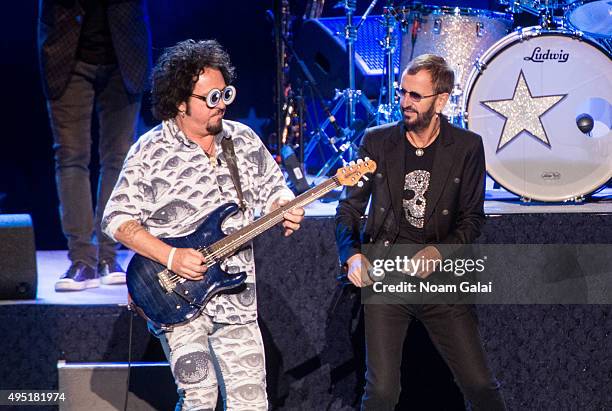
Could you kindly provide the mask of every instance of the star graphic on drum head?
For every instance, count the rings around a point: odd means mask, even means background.
[[[533,96],[525,79],[523,71],[521,70],[511,99],[482,101],[483,105],[504,117],[504,124],[496,152],[498,152],[504,147],[520,135],[524,131],[526,132],[550,148],[551,145],[541,120],[542,116],[545,114],[567,96],[567,94],[535,97]]]

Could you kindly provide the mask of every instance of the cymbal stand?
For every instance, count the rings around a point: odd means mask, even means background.
[[[397,27],[396,13],[392,4],[393,0],[388,0],[383,12],[383,24],[385,28],[385,37],[378,42],[383,49],[385,56],[383,72],[384,74],[384,81],[381,85],[380,95],[376,121],[379,125],[401,120],[401,114],[398,108],[399,101],[395,92],[397,85],[394,63],[394,55],[397,45],[397,37],[395,31]]]
[[[347,127],[344,133],[343,143],[332,156],[323,166],[316,175],[317,177],[326,175],[340,159],[344,165],[348,162],[344,157],[346,152],[349,160],[354,158],[358,148],[356,143],[363,134],[355,132],[356,106],[358,103],[362,105],[370,115],[374,116],[376,112],[375,110],[361,90],[356,90],[355,79],[355,50],[354,45],[357,38],[357,32],[368,16],[374,7],[378,0],[373,0],[357,25],[353,25],[353,19],[356,8],[356,0],[341,0],[337,6],[344,7],[346,15],[346,22],[344,34],[346,47],[348,58],[349,82],[349,88],[341,91],[337,90],[335,98],[336,104],[331,113],[335,113],[342,105],[346,105],[346,123]]]

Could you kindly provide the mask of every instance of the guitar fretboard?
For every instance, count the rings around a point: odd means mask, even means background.
[[[222,259],[232,254],[241,247],[256,237],[282,221],[284,213],[294,209],[303,207],[320,198],[332,190],[342,185],[335,176],[316,186],[310,189],[292,200],[286,204],[258,219],[251,224],[242,228],[202,250],[206,256],[213,257],[214,260]]]

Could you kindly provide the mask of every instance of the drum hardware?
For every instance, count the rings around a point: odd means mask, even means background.
[[[342,104],[338,104],[331,110],[321,92],[317,82],[305,63],[296,52],[291,42],[289,42],[285,35],[281,34],[282,40],[286,48],[291,54],[306,79],[306,84],[301,85],[299,89],[302,90],[304,86],[308,86],[313,96],[313,100],[317,100],[319,104],[326,116],[324,122],[315,129],[311,135],[311,139],[305,149],[300,149],[302,165],[319,144],[326,144],[337,154],[343,154],[346,149],[341,150],[336,147],[336,142],[348,139],[344,131],[336,121],[335,115]],[[303,103],[302,101],[300,120],[300,135],[303,135]],[[331,124],[336,135],[331,137],[324,131]],[[301,95],[297,100],[303,100],[303,91]],[[323,175],[321,170],[317,176]]]
[[[585,196],[579,196],[575,197],[572,197],[568,199],[559,202],[564,204],[564,205],[568,205],[573,204],[578,205],[583,203],[587,200]],[[524,204],[526,205],[534,203],[533,199],[527,197],[521,196],[519,196],[519,201]]]
[[[304,14],[303,19],[310,19],[317,18],[321,17],[323,11],[324,5],[325,0],[308,0],[306,5]]]
[[[358,31],[376,4],[378,0],[373,0],[357,25],[353,25],[353,19],[356,8],[356,0],[341,0],[337,6],[344,7],[347,20],[344,35],[348,58],[349,82],[349,87],[339,94],[341,101],[346,100],[347,104],[347,110],[346,123],[349,129],[352,127],[356,117],[356,104],[362,102],[361,94],[360,90],[356,90],[355,79],[355,51],[354,44],[357,38]],[[367,104],[365,108],[369,111],[372,107]]]
[[[540,12],[539,17],[539,23],[541,27],[545,29],[550,29],[555,28],[557,27],[553,27],[553,17],[549,9],[545,9]]]
[[[477,25],[477,36],[479,37],[483,37],[484,33],[484,24],[482,22],[478,22]]]
[[[316,177],[327,175],[339,160],[344,164],[349,160],[354,157],[358,149],[356,142],[361,138],[362,132],[355,131],[356,107],[360,103],[370,115],[374,116],[376,111],[360,90],[356,90],[355,81],[355,52],[354,45],[359,29],[370,13],[378,0],[373,0],[357,25],[353,23],[354,14],[356,9],[356,0],[343,0],[337,3],[336,7],[343,7],[346,15],[346,24],[344,30],[344,36],[348,58],[349,84],[347,89],[341,91],[337,89],[334,99],[335,105],[327,119],[317,128],[306,149],[305,154],[306,159],[312,153],[321,139],[321,135],[327,137],[326,141],[334,153],[317,173]],[[346,108],[346,128],[337,133],[339,140],[329,138],[325,135],[324,130],[331,121],[335,124],[335,115],[344,104]],[[342,143],[339,147],[335,146],[337,142]]]
[[[378,125],[397,121],[401,119],[401,113],[399,110],[399,102],[395,91],[397,87],[397,83],[393,61],[397,43],[397,38],[396,34],[397,22],[396,15],[392,0],[388,0],[386,5],[383,10],[383,18],[382,23],[385,28],[385,37],[378,42],[384,51],[384,66],[383,71],[385,80],[381,85],[379,102],[376,121]]]
[[[475,61],[474,66],[481,74],[487,67],[486,63],[485,63],[479,59]]]
[[[319,177],[327,175],[339,160],[344,166],[348,161],[344,158],[345,154],[350,158],[354,157],[358,149],[356,142],[361,136],[362,132],[357,132],[352,128],[341,129],[337,136],[331,138],[326,136],[325,131],[331,120],[340,109],[350,99],[357,101],[365,107],[369,113],[373,113],[374,109],[364,94],[359,90],[336,90],[336,95],[334,99],[336,103],[327,119],[321,123],[307,146],[305,153],[305,158],[307,158],[312,154],[317,143],[321,140],[321,136],[327,137],[327,143],[334,153],[326,162],[314,177]],[[355,121],[352,127],[356,126]],[[336,145],[341,142],[340,146]]]
[[[576,124],[579,130],[584,134],[588,136],[591,136],[591,131],[593,130],[594,124],[594,120],[592,116],[586,113],[582,113],[577,116],[576,120]]]
[[[434,21],[433,33],[436,34],[440,34],[442,22],[441,21],[439,18],[436,18]]]
[[[578,197],[573,197],[566,200],[560,202],[566,205],[569,204],[581,204],[585,202],[586,198],[583,196],[576,196]],[[524,204],[526,205],[534,203],[533,199],[527,197],[521,196],[519,196],[519,201]]]

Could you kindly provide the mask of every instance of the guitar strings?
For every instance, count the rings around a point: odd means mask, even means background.
[[[285,209],[282,207],[277,210],[275,215],[259,226],[235,238],[228,243],[223,245],[218,249],[206,255],[206,257],[210,257],[214,260],[218,257],[226,254],[234,250],[236,243],[243,243],[243,237],[249,238],[244,242],[249,241],[280,222],[283,218],[284,213],[295,208],[302,207],[310,203],[313,196],[318,197],[341,185],[335,175],[311,191],[304,193],[303,198],[297,197],[293,205],[287,204]],[[197,250],[203,252],[208,248],[204,247]]]

